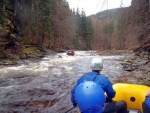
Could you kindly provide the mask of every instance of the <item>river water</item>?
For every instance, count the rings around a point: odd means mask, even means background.
[[[117,79],[123,76],[127,75],[127,73],[123,71],[122,66],[117,59],[124,57],[122,56],[101,56],[97,55],[95,51],[75,51],[75,56],[69,56],[65,53],[60,53],[56,55],[51,56],[47,56],[40,61],[25,61],[25,63],[20,65],[7,67],[3,66],[0,67],[0,113],[63,113],[72,107],[70,100],[70,91],[73,86],[78,78],[83,74],[91,71],[90,64],[92,58],[97,57],[101,57],[104,61],[104,68],[101,73],[109,77],[113,84]],[[74,112],[78,112],[78,108],[71,111]]]

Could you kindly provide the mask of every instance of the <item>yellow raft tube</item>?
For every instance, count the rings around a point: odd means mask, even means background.
[[[116,96],[112,99],[115,101],[119,100],[123,100],[126,101],[128,109],[134,109],[142,111],[142,103],[145,99],[145,95],[148,90],[149,88],[150,90],[150,87],[144,85],[132,84],[121,83],[117,83],[113,85],[113,89],[114,88],[116,92]]]

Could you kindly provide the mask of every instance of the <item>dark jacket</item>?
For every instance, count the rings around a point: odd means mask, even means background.
[[[146,97],[145,102],[148,106],[150,109],[150,97]]]
[[[146,97],[145,101],[142,103],[143,113],[150,113],[150,97]]]

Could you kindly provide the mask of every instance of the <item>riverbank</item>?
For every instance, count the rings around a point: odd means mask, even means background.
[[[34,45],[34,46],[27,45],[22,47],[21,47],[20,51],[19,51],[15,53],[13,53],[11,49],[11,52],[9,49],[5,51],[1,52],[0,53],[0,66],[8,66],[22,64],[26,63],[27,60],[31,61],[40,60],[40,59],[45,57],[47,55],[55,55],[56,53],[56,51],[45,48],[44,47],[40,48],[38,46]]]
[[[125,50],[109,50],[105,51],[98,52],[99,54],[100,55],[112,56],[113,55],[122,55],[125,57],[116,61],[119,61],[122,66],[124,71],[129,73],[131,74],[128,74],[122,77],[118,78],[119,79],[115,82],[126,82],[130,83],[129,81],[130,77],[131,79],[133,78],[137,79],[137,84],[142,84],[150,86],[150,53],[146,52],[136,52]]]

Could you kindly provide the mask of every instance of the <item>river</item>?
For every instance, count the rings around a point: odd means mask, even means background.
[[[78,78],[83,74],[87,72],[91,71],[90,64],[92,58],[97,57],[101,57],[104,61],[104,67],[101,73],[109,77],[113,84],[114,83],[123,76],[127,75],[127,72],[123,72],[122,66],[117,59],[123,58],[123,56],[99,56],[96,52],[92,51],[75,51],[75,56],[69,56],[65,53],[59,53],[56,55],[50,55],[46,57],[39,61],[27,61],[23,64],[18,65],[14,66],[6,66],[8,67],[2,66],[0,68],[0,113],[62,113],[73,107],[70,101],[70,91],[73,86]],[[78,108],[71,111],[74,112],[78,112]],[[131,77],[130,81],[134,80],[134,76],[133,79]]]

